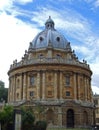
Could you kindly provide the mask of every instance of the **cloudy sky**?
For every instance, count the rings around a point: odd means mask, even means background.
[[[99,94],[99,0],[0,0],[0,62],[0,80],[4,81],[5,83],[5,87],[8,87],[8,77],[7,73],[11,64],[13,63],[13,60],[17,59],[19,62],[24,54],[25,50],[28,50],[29,44],[33,39],[36,35],[38,33],[45,28],[45,23],[49,16],[54,20],[55,24],[55,28],[64,35],[67,40],[71,42],[72,49],[74,49],[77,56],[78,56],[79,60],[85,59],[90,66],[91,69],[93,73],[92,78],[92,86],[93,92]]]

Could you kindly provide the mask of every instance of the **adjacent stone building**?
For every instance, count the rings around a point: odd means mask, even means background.
[[[99,94],[95,94],[94,96],[93,94],[93,98],[95,106],[95,124],[98,125],[99,125]]]
[[[68,42],[64,36],[55,29],[55,25],[53,20],[52,20],[50,16],[49,18],[45,23],[45,29],[36,36],[29,46],[28,51],[25,51],[25,53],[20,62],[14,61],[10,68],[8,72],[9,78],[9,83],[8,102],[18,106],[23,105],[25,106],[30,105],[34,110],[37,104],[44,108],[44,112],[42,114],[41,118],[46,119],[49,125],[68,127],[88,127],[93,124],[94,121],[93,116],[93,102],[92,98],[91,79],[92,71],[91,71],[89,66],[84,59],[81,63],[79,60],[74,51],[71,47],[70,42]]]

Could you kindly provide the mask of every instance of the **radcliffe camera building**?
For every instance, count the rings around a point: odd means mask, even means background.
[[[30,105],[35,109],[36,105],[38,104],[44,108],[44,111],[41,118],[47,120],[48,124],[56,126],[73,127],[83,127],[83,126],[87,127],[93,124],[94,120],[93,115],[94,117],[94,107],[92,98],[91,79],[92,71],[91,71],[89,66],[84,59],[81,63],[72,49],[70,44],[63,35],[56,30],[54,21],[53,21],[50,16],[49,18],[45,23],[45,29],[36,36],[30,44],[28,49],[25,53],[21,60],[18,63],[16,59],[11,66],[8,72],[9,78],[9,82],[8,103],[9,103],[19,107],[23,105],[25,106]]]

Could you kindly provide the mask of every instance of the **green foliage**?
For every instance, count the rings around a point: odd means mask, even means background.
[[[38,114],[42,114],[40,113],[44,112],[44,107],[39,104],[37,104],[36,108],[36,112],[37,110]]]
[[[38,120],[41,120],[42,113],[44,113],[44,109],[45,111],[44,106],[42,106],[38,103],[35,110],[35,114],[36,112],[38,116]]]
[[[47,126],[47,122],[45,121],[37,121],[36,124],[36,129],[39,130],[46,130]]]
[[[4,82],[0,80],[0,88],[3,87],[4,89]]]
[[[33,124],[35,119],[35,118],[31,112],[30,111],[26,111],[22,116],[22,123],[25,124]]]
[[[4,87],[4,83],[0,81],[0,102],[3,102],[5,99],[5,102],[7,102],[8,92],[8,88],[6,88]]]
[[[25,130],[32,130],[33,129],[34,121],[35,121],[35,117],[33,113],[33,110],[28,108],[27,110],[25,107],[23,107],[21,108],[22,120],[22,128]]]
[[[6,129],[8,124],[13,123],[13,117],[14,111],[13,106],[7,105],[9,106],[4,106],[3,110],[1,111],[0,112],[0,121],[2,125],[2,129],[5,130]]]

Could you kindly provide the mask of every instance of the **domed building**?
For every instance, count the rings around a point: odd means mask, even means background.
[[[56,30],[54,26],[55,24],[53,20],[52,20],[50,16],[49,18],[45,23],[45,29],[36,36],[29,46],[28,51],[25,51],[25,53],[20,62],[14,61],[10,68],[8,72],[9,78],[9,83],[8,102],[9,104],[13,104],[14,106],[19,107],[23,105],[26,106],[31,106],[34,110],[38,104],[42,107],[44,108],[44,110],[41,116],[41,118],[47,120],[47,121],[49,125],[65,127],[88,127],[92,125],[94,121],[93,114],[94,109],[92,97],[91,80],[92,71],[91,71],[89,66],[84,59],[81,63],[78,59],[74,51],[71,47],[70,42],[68,42],[64,36]]]

